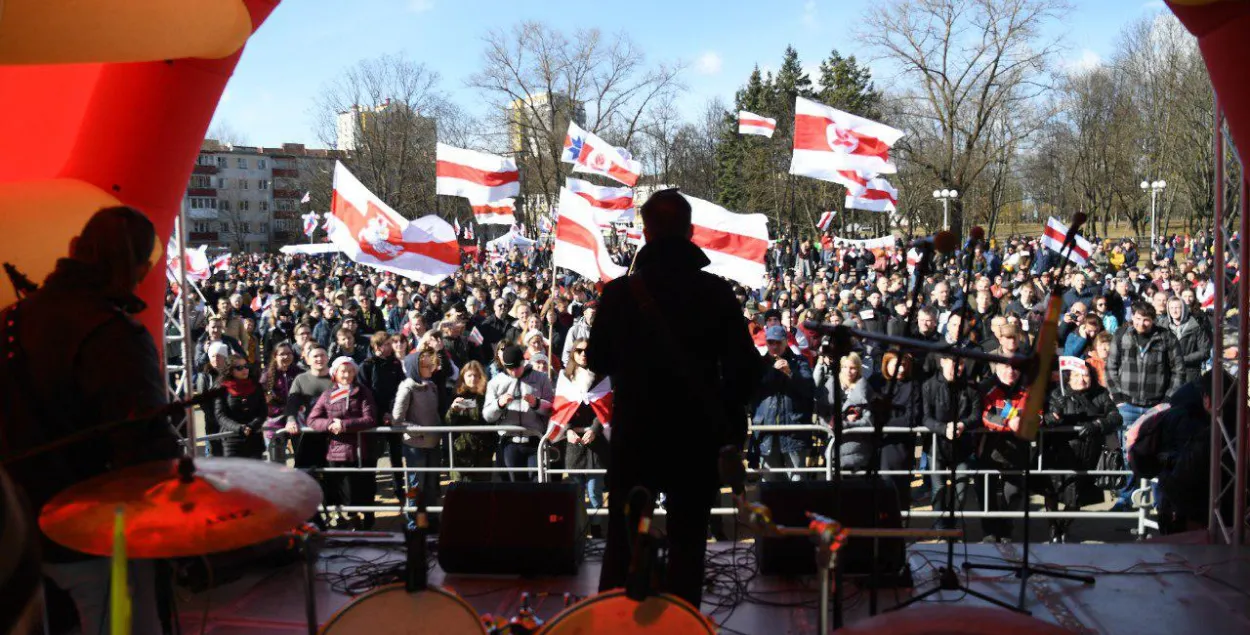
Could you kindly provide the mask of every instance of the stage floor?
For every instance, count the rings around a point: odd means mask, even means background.
[[[1146,542],[1104,545],[1033,545],[1032,563],[1087,568],[1073,573],[1093,573],[1096,585],[1039,577],[1029,580],[1026,606],[1036,617],[1077,632],[1141,634],[1250,633],[1250,549]],[[181,621],[186,633],[198,632],[205,607],[208,617],[205,632],[217,635],[244,635],[305,632],[302,568],[297,564],[247,575],[241,579],[196,596],[179,589]],[[585,562],[577,576],[533,578],[447,575],[435,566],[429,581],[455,589],[480,613],[510,616],[516,613],[523,592],[529,592],[537,615],[546,620],[562,610],[564,592],[587,597],[595,592],[600,564],[594,559]],[[815,602],[815,580],[758,576],[749,583],[750,598],[739,603],[729,616],[723,609],[713,616],[726,633],[803,634],[816,633]],[[401,562],[404,553],[396,547],[332,544],[325,546],[318,564],[317,609],[322,623],[351,600],[330,588],[330,575],[365,561]],[[934,567],[945,562],[944,544],[916,544],[908,552],[918,591],[933,587]],[[956,567],[966,561],[987,563],[1018,559],[1023,545],[970,544],[957,546]],[[1015,604],[1020,581],[1013,576],[999,577],[988,571],[973,573],[972,589]],[[844,623],[851,625],[869,617],[868,592],[848,586]],[[879,606],[883,611],[912,594],[911,589],[886,590],[879,593]],[[929,600],[978,606],[985,603],[957,592],[945,592]],[[730,550],[730,542],[708,545],[712,553]],[[751,544],[739,543],[739,549],[751,550]],[[715,608],[705,603],[705,613]]]

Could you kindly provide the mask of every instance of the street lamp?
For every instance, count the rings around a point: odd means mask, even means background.
[[[943,229],[949,229],[949,204],[950,200],[958,197],[958,191],[951,189],[943,189],[933,191],[933,197],[942,201],[944,213],[943,218]]]
[[[1151,251],[1153,259],[1156,248],[1156,200],[1157,196],[1166,186],[1166,182],[1162,180],[1157,180],[1152,182],[1143,181],[1139,184],[1143,191],[1149,191],[1151,198],[1151,224],[1150,228],[1151,236]]]

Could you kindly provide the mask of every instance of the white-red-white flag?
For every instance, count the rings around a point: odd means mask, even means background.
[[[210,270],[215,273],[218,272],[227,272],[230,268],[232,257],[231,253],[223,253],[214,258],[210,263]]]
[[[598,186],[580,179],[566,178],[566,187],[572,192],[585,199],[596,211],[596,219],[601,226],[618,222],[632,222],[635,214],[634,207],[634,193],[632,188],[624,187],[610,187]]]
[[[908,273],[912,273],[920,261],[921,255],[919,251],[911,247],[906,253],[906,258],[905,262]]]
[[[330,403],[334,403],[345,400],[349,397],[350,391],[350,386],[337,386],[330,392]]]
[[[1079,266],[1085,264],[1093,252],[1093,245],[1078,233],[1075,238],[1075,242],[1071,250],[1066,252],[1062,250],[1063,244],[1068,232],[1069,227],[1054,217],[1050,217],[1044,230],[1041,240],[1044,247],[1061,254]]]
[[[1213,309],[1215,302],[1215,284],[1211,281],[1207,281],[1197,288],[1196,297],[1199,302],[1202,309]]]
[[[454,229],[457,236],[459,236],[461,231],[461,230],[460,226],[458,222],[458,219],[454,218],[453,221],[453,229]]]
[[[484,342],[484,337],[476,325],[475,325],[466,337],[471,344],[481,346]]]
[[[839,171],[857,170],[875,174],[896,172],[897,168],[890,158],[889,149],[904,133],[900,130],[832,108],[798,96],[796,100],[793,152],[790,173],[835,182],[843,182]]]
[[[626,230],[625,238],[627,242],[640,247],[645,244],[645,237],[641,229],[631,227]]]
[[[613,394],[610,378],[606,377],[588,390],[583,390],[561,372],[554,392],[547,438],[549,442],[556,442],[561,438],[569,423],[582,405],[589,405],[600,422],[605,426],[610,425],[613,412]]]
[[[333,223],[334,217],[331,212],[326,212],[322,214],[324,221],[321,226],[322,230],[328,233]]]
[[[747,111],[738,111],[739,134],[759,135],[771,138],[776,128],[776,119],[764,117]]]
[[[305,235],[311,237],[315,231],[317,226],[317,222],[319,217],[317,213],[311,211],[301,216],[303,222],[303,231]]]
[[[475,221],[479,224],[513,225],[515,221],[515,199],[507,198],[498,201],[475,203],[471,203],[471,208],[473,212]]]
[[[464,239],[468,241],[474,241],[475,237],[472,226],[472,223],[467,223],[464,227]]]
[[[769,245],[767,218],[764,214],[738,214],[705,200],[682,194],[691,204],[693,229],[692,242],[701,248],[712,262],[704,270],[754,288],[762,287],[765,271],[765,254]]]
[[[300,203],[302,204],[306,204],[310,202],[311,195],[310,191],[306,191],[305,195],[302,197]]]
[[[571,270],[591,280],[607,282],[626,273],[626,268],[616,264],[611,260],[602,234],[599,230],[594,217],[594,208],[584,199],[565,188],[561,188],[552,257],[554,265]]]
[[[452,274],[460,265],[459,245],[453,227],[441,218],[431,215],[409,221],[401,216],[359,182],[341,163],[336,163],[332,201],[333,222],[329,237],[352,260],[414,279],[425,284],[435,284]]]
[[[187,249],[184,258],[186,269],[186,276],[188,280],[199,281],[207,280],[212,275],[212,269],[206,252],[207,246],[203,245],[199,247]],[[167,267],[175,280],[179,278],[178,246],[171,237],[166,251]]]
[[[1085,361],[1079,357],[1069,356],[1059,356],[1059,368],[1061,372],[1065,371],[1084,370],[1087,368]]]
[[[436,146],[436,193],[441,195],[458,196],[469,199],[471,205],[506,199],[519,195],[519,173],[513,159],[476,151],[456,148],[439,142]]]
[[[583,129],[574,122],[570,122],[563,149],[561,160],[574,165],[573,171],[606,176],[631,187],[637,184],[642,169],[641,164],[633,159],[626,150],[612,146],[594,134]]]
[[[824,211],[821,215],[817,223],[817,227],[820,231],[824,231],[828,230],[835,215],[835,211]]]
[[[879,212],[890,212],[896,210],[898,191],[883,177],[873,177],[864,186],[857,191],[848,190],[845,203],[847,208]]]

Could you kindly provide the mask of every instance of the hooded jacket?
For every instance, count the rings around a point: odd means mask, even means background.
[[[1176,338],[1178,342],[1183,367],[1180,383],[1184,384],[1196,379],[1201,375],[1203,363],[1210,357],[1212,349],[1211,335],[1203,324],[1191,314],[1187,304],[1181,302],[1182,310],[1182,315],[1179,322],[1172,319],[1170,315],[1165,318],[1164,325]]]

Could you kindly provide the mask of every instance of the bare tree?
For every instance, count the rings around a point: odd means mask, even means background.
[[[569,171],[559,160],[570,119],[621,147],[632,147],[636,135],[645,127],[647,116],[677,89],[680,66],[671,64],[648,64],[644,54],[625,34],[606,36],[597,29],[584,29],[567,33],[541,22],[525,21],[506,29],[491,30],[483,38],[485,49],[480,70],[469,78],[468,85],[479,90],[495,106],[509,138],[509,149],[516,154],[522,174],[523,195],[544,199],[537,207],[554,201],[562,179]],[[527,209],[526,216],[531,223],[534,219],[534,209]]]
[[[220,147],[229,146],[244,146],[248,145],[246,138],[241,132],[232,126],[229,122],[223,121],[219,121],[210,128],[206,134],[206,141],[210,140],[216,142]]]
[[[909,134],[898,142],[903,159],[926,172],[945,186],[966,192],[983,173],[1021,145],[1048,118],[1037,107],[1050,88],[1049,69],[1059,44],[1043,35],[1046,25],[1065,14],[1066,4],[1053,0],[895,0],[869,8],[859,39],[879,52],[881,57],[894,63],[911,87],[900,97],[904,109],[902,123]],[[962,231],[962,199],[952,204],[951,227],[957,232]],[[1010,119],[1004,134],[994,134],[995,124]]]

